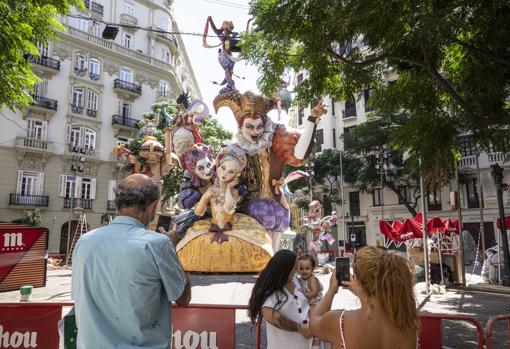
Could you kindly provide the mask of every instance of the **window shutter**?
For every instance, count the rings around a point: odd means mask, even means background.
[[[116,181],[114,180],[109,180],[108,185],[108,200],[110,201],[114,201],[115,197],[114,190],[116,183]]]
[[[47,121],[44,121],[42,124],[42,139],[46,140],[47,138]]]
[[[22,186],[23,170],[19,170],[18,172],[17,185],[16,193],[19,194],[21,194]]]
[[[43,191],[44,179],[44,172],[39,172],[38,175],[38,182],[37,195],[42,195]]]
[[[27,137],[32,137],[33,131],[33,120],[29,119],[27,121]]]
[[[66,187],[67,177],[66,175],[60,175],[59,182],[59,192],[58,196],[61,197],[65,197],[65,191]]]
[[[75,182],[75,187],[74,198],[81,198],[81,193],[82,187],[81,189],[82,181],[82,177],[80,177],[76,176],[75,179],[74,184]]]
[[[91,186],[90,195],[90,199],[94,200],[96,196],[96,178],[91,178]]]
[[[70,144],[71,142],[71,125],[69,124],[67,124],[66,132],[67,132],[66,138],[67,142],[67,144]]]

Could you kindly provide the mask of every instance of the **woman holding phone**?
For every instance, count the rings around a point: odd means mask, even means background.
[[[312,342],[308,325],[309,304],[307,299],[298,288],[297,280],[294,278],[297,265],[297,256],[290,250],[279,250],[270,260],[259,276],[253,288],[248,307],[249,315],[253,323],[260,316],[264,319],[267,325],[267,349],[280,349],[284,348],[301,349],[310,349]]]
[[[332,273],[329,289],[312,312],[310,318],[310,329],[313,335],[324,341],[332,342],[332,349],[358,349],[362,348],[405,349],[417,348],[417,341],[419,322],[413,290],[413,278],[406,260],[401,257],[383,250],[377,247],[369,246],[359,250],[355,256],[353,267],[353,274],[350,281],[342,281],[342,286],[346,287],[361,300],[361,308],[352,311],[340,310],[331,310],[332,301],[339,288],[336,272]]]

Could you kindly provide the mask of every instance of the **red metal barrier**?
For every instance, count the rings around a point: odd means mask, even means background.
[[[36,347],[40,349],[57,349],[59,345],[58,327],[57,323],[62,316],[62,307],[71,307],[75,304],[71,302],[13,303],[0,303],[0,348],[3,343],[10,343],[10,347],[18,347],[17,345],[27,343],[25,347]],[[186,348],[190,346],[187,342],[199,343],[203,341],[216,344],[210,347],[225,348],[235,348],[235,311],[248,309],[243,305],[225,305],[191,304],[186,307],[173,306],[173,347]],[[260,321],[257,321],[255,334],[256,349],[260,349]]]
[[[420,313],[419,315],[421,324],[420,339],[419,337],[420,349],[442,349],[442,324],[443,320],[466,322],[473,324],[476,328],[477,332],[477,349],[484,349],[484,340],[483,329],[479,322],[474,319],[474,318],[466,316],[456,316],[444,314],[440,314]]]
[[[507,320],[508,330],[507,328],[508,340],[508,348],[510,348],[510,315],[497,315],[499,316],[494,316],[490,318],[489,319],[486,326],[486,339],[487,349],[491,349],[494,348],[493,345],[493,331],[494,323],[498,321],[505,320]]]

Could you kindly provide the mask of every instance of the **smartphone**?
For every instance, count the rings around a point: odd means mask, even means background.
[[[342,286],[342,281],[350,281],[350,258],[346,257],[337,257],[336,260],[336,276],[338,283],[339,286]]]

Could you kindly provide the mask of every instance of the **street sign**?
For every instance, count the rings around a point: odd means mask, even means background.
[[[356,241],[356,234],[352,233],[354,234],[350,234],[350,240],[354,242]]]

